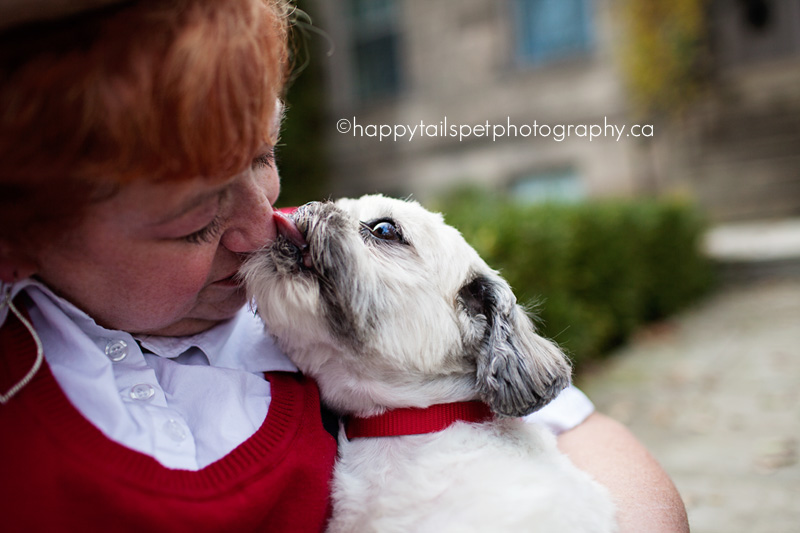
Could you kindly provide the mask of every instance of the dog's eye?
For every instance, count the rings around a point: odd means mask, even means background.
[[[402,242],[403,240],[401,233],[394,223],[390,220],[382,219],[367,223],[362,222],[362,227],[368,231],[373,236],[381,240],[387,241]]]
[[[391,222],[384,221],[376,224],[371,228],[371,232],[374,236],[383,240],[392,241],[396,241],[400,239],[400,236],[395,226]]]

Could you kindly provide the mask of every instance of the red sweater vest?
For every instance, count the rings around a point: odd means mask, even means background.
[[[0,405],[0,529],[5,532],[55,531],[174,532],[315,532],[323,529],[330,512],[329,486],[337,445],[321,424],[318,391],[313,382],[296,374],[268,373],[273,398],[265,421],[257,432],[229,455],[199,471],[172,470],[160,465],[156,460],[107,439],[73,407],[56,382],[47,364],[43,364],[34,379],[5,405]],[[10,314],[0,332],[0,386],[4,392],[30,368],[36,355],[32,337],[16,317]]]

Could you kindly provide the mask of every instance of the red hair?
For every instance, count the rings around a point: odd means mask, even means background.
[[[231,176],[247,167],[264,144],[275,145],[271,134],[276,102],[282,92],[287,70],[287,8],[282,0],[139,1],[54,23],[43,23],[7,31],[0,38],[0,191],[0,241],[19,246],[54,234],[78,220],[84,208],[96,198],[131,180],[176,180],[200,176],[218,179]]]

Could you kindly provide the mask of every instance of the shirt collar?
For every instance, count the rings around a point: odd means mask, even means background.
[[[37,289],[42,292],[50,299],[57,304],[64,314],[68,316],[71,320],[79,325],[86,323],[90,323],[94,326],[98,327],[92,318],[84,312],[68,301],[55,294],[52,290],[39,280],[34,278],[27,278],[10,284],[8,283],[0,282],[0,292],[4,303],[7,294],[12,301],[24,290]],[[0,327],[4,323],[8,312],[8,308],[0,302]]]
[[[260,317],[252,311],[250,306],[243,306],[234,317],[204,332],[191,336],[179,337],[135,336],[140,345],[156,355],[172,359],[193,348],[198,348],[204,353],[212,366],[256,372],[280,371],[297,372],[297,368],[280,350],[266,331]],[[93,336],[102,329],[107,336],[114,333],[99,326],[91,317],[68,301],[55,294],[44,283],[32,278],[28,278],[12,284],[0,283],[0,298],[5,299],[7,294],[13,300],[22,290],[39,289],[58,306],[67,318],[77,325],[88,335]],[[4,323],[8,310],[0,301],[0,326]]]
[[[259,316],[252,311],[249,306],[244,306],[234,317],[206,331],[192,336],[177,337],[140,336],[136,337],[141,346],[162,357],[175,358],[192,348],[198,348],[205,354],[212,366],[247,370],[253,372],[280,371],[296,372],[297,368],[277,347],[265,328]]]

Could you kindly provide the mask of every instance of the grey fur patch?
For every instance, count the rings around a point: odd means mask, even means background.
[[[369,294],[360,294],[358,281],[351,270],[353,262],[348,255],[348,241],[352,243],[354,236],[360,240],[357,222],[349,219],[343,211],[330,202],[316,202],[306,205],[297,210],[294,215],[298,228],[306,238],[312,265],[311,271],[318,281],[323,315],[326,319],[329,329],[336,339],[357,351],[363,346],[366,336],[374,327],[369,315],[363,316],[354,309],[354,302],[360,299],[369,298]]]
[[[554,344],[536,334],[532,322],[518,304],[510,288],[502,279],[480,275],[475,277],[459,291],[459,302],[472,318],[475,330],[481,329],[484,333],[478,342],[476,331],[467,332],[464,344],[473,346],[477,367],[476,380],[481,396],[497,414],[513,417],[525,416],[541,408],[557,396],[570,382],[570,367],[565,357]]]

